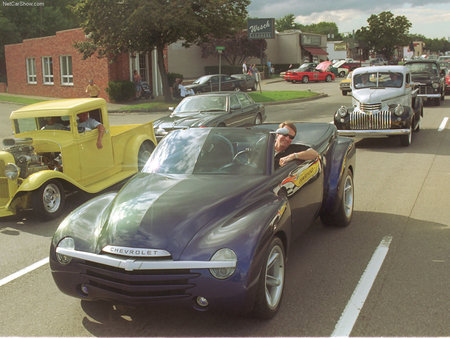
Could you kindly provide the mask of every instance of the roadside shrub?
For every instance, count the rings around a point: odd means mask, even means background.
[[[221,74],[225,74],[229,75],[234,74],[238,74],[242,73],[242,66],[240,65],[222,65],[221,68]],[[205,73],[206,75],[215,74],[219,74],[219,69],[218,65],[216,66],[206,66],[205,69]]]
[[[170,87],[172,87],[174,85],[176,77],[177,78],[179,78],[184,79],[183,74],[175,73],[167,73],[168,82]]]
[[[135,86],[133,82],[124,80],[119,81],[109,81],[106,90],[110,100],[114,102],[125,102],[130,100],[135,97]]]

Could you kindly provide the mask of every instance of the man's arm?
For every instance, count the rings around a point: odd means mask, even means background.
[[[103,125],[104,124],[98,124],[96,128],[98,129],[98,135],[97,144],[97,148],[99,149],[103,148],[102,142],[102,138],[105,133],[105,129]]]
[[[304,151],[296,152],[281,158],[279,162],[280,166],[284,166],[287,162],[295,160],[315,160],[318,156],[318,154],[314,149],[310,148]]]

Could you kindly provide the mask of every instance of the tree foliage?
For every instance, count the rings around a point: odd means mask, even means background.
[[[251,0],[124,0],[120,1],[100,0],[80,0],[74,12],[83,20],[81,24],[90,39],[89,43],[81,44],[77,46],[86,56],[92,55],[95,50],[99,55],[111,58],[123,52],[150,52],[156,48],[158,56],[158,68],[162,76],[163,91],[167,101],[171,98],[164,61],[164,48],[170,44],[182,40],[186,46],[195,43],[200,43],[210,35],[221,38],[231,33],[242,24],[242,22],[247,15],[246,8]]]
[[[278,32],[281,32],[289,30],[299,30],[306,33],[313,33],[317,34],[326,35],[329,40],[342,40],[342,36],[339,32],[337,25],[333,22],[320,22],[315,24],[305,25],[295,22],[295,17],[293,14],[289,14],[279,19],[275,19],[275,27]]]
[[[202,50],[202,57],[207,57],[211,55],[217,55],[216,46],[222,46],[226,48],[223,50],[222,55],[228,63],[232,65],[241,64],[250,57],[264,58],[265,54],[264,52],[267,47],[267,43],[265,39],[248,39],[247,33],[245,30],[234,34],[226,38],[211,38],[206,42],[201,43],[200,46]]]
[[[444,38],[438,39],[437,38],[433,39],[426,38],[425,36],[418,34],[409,34],[408,37],[410,42],[415,41],[423,41],[425,44],[425,49],[428,50],[433,53],[442,53],[446,51],[450,51],[450,41]]]
[[[384,56],[389,60],[394,54],[395,49],[400,46],[408,45],[409,41],[408,34],[411,24],[405,16],[394,16],[389,10],[376,15],[372,15],[367,19],[368,25],[360,28],[356,33],[356,39],[368,48],[376,53]]]

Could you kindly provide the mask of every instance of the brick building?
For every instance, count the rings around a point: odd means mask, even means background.
[[[85,89],[90,78],[94,80],[101,90],[100,97],[109,99],[105,90],[109,81],[126,80],[132,81],[132,72],[136,68],[141,75],[142,80],[149,82],[156,96],[162,92],[156,65],[152,68],[156,64],[156,50],[149,54],[138,53],[132,54],[125,53],[117,57],[112,64],[105,58],[99,58],[95,55],[83,61],[82,54],[73,46],[76,41],[85,41],[86,37],[82,29],[78,28],[56,32],[55,36],[27,39],[20,43],[5,46],[5,53],[7,77],[7,93],[51,97],[69,98],[76,97],[86,97]]]

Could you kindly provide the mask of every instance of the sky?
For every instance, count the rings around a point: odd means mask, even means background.
[[[450,0],[411,0],[407,1],[399,0],[285,0],[251,0],[248,10],[250,17],[259,18],[273,18],[278,19],[290,14],[294,15],[296,23],[305,24],[310,24],[322,22],[335,22],[341,34],[350,33],[364,26],[368,26],[367,19],[373,14],[377,15],[384,11],[389,11],[396,16],[405,16],[412,24],[409,33],[423,35],[427,38],[450,39]]]

